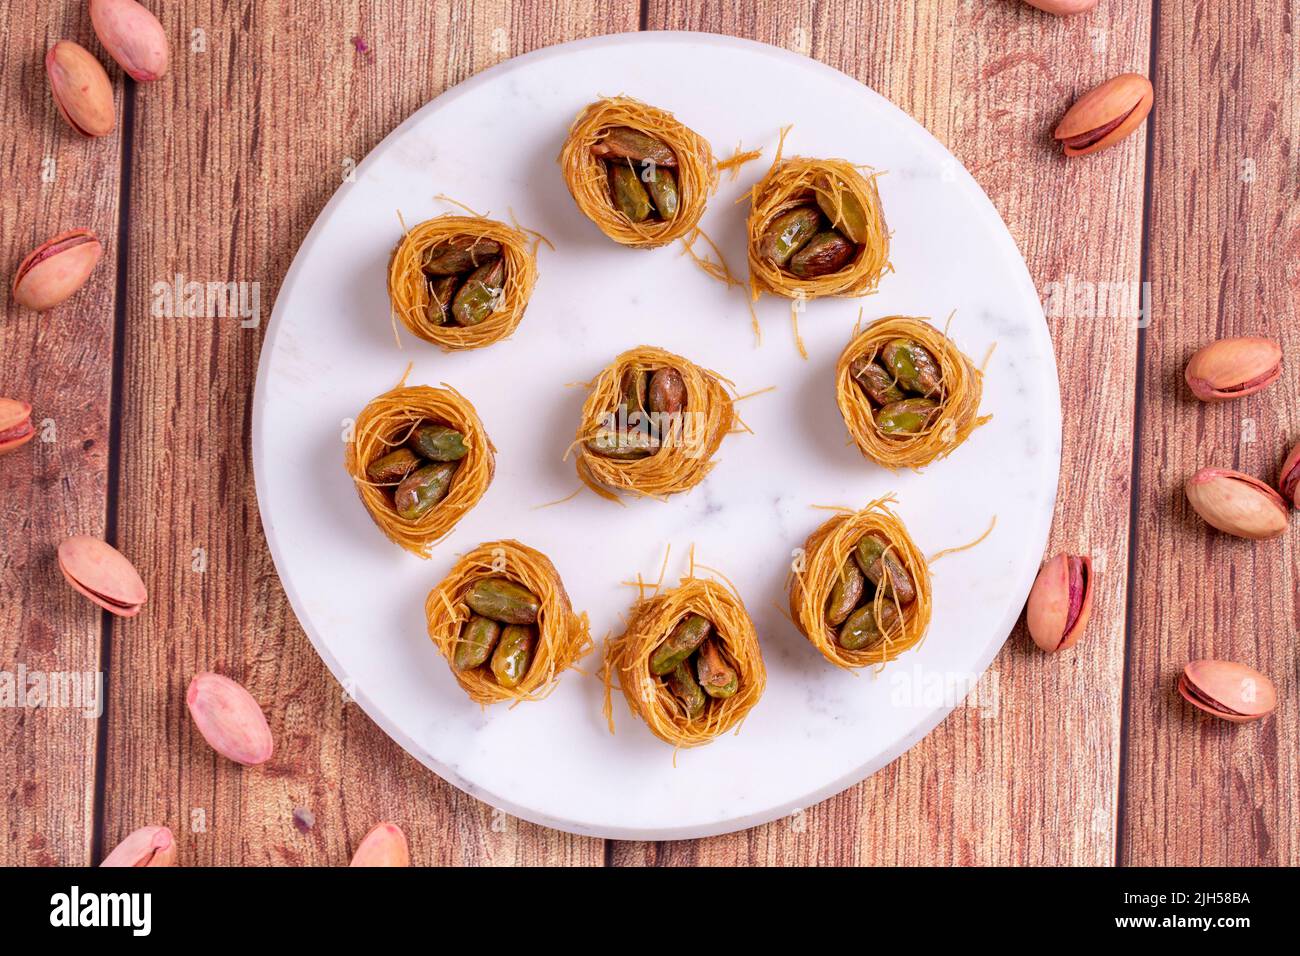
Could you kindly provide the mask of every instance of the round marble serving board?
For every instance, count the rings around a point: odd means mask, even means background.
[[[821,63],[766,45],[708,34],[638,33],[580,41],[538,51],[487,70],[430,102],[387,137],[339,188],[302,244],[277,300],[263,350],[254,403],[254,464],[262,522],[286,592],[309,638],[349,695],[410,754],[466,792],[530,821],[582,834],[638,839],[699,837],[748,827],[809,806],[872,774],[925,737],[987,668],[1017,619],[1046,543],[1059,469],[1060,403],[1053,351],[1029,272],[994,208],[964,168],[925,130],[879,95]],[[781,126],[792,124],[786,154],[843,157],[878,168],[894,267],[873,297],[809,302],[800,324],[809,358],[796,352],[787,301],[765,298],[757,307],[763,340],[756,342],[744,291],[709,278],[675,247],[645,252],[615,246],[576,210],[555,161],[572,118],[597,95],[627,94],[671,111],[727,157],[738,143],[764,154],[723,181],[702,222],[738,275],[745,274],[743,195],[771,164]],[[601,716],[600,638],[621,632],[636,576],[657,579],[669,544],[666,584],[685,573],[689,553],[734,581],[756,624],[769,674],[766,692],[737,734],[679,753],[653,737],[614,693],[615,735]],[[422,603],[460,554],[482,541],[515,536],[552,557],[577,608],[588,612],[598,647],[544,701],[484,710],[467,700],[426,635]],[[672,500],[610,503],[587,491],[549,508],[579,488],[568,448],[588,382],[618,353],[641,343],[661,346],[730,377],[746,399],[738,406],[752,433],[726,437],[707,481]],[[997,522],[984,543],[934,564],[934,617],[924,644],[878,672],[846,672],[830,666],[796,631],[784,612],[791,554],[829,513],[813,506],[860,506],[892,491],[903,520],[926,555],[969,542]],[[474,402],[498,451],[496,477],[482,501],[425,562],[387,542],[365,514],[343,466],[345,426],[372,397],[394,386],[410,361],[410,384],[452,384]],[[888,314],[927,316],[949,333],[978,365],[991,348],[982,409],[994,418],[948,458],[919,473],[894,473],[864,461],[849,441],[834,399],[832,371],[862,309],[866,321]],[[482,350],[447,355],[404,333],[396,346],[385,286],[386,261],[402,227],[453,209],[439,194],[546,234],[537,289],[515,336]]]

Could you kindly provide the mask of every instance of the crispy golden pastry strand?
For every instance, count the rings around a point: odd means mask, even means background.
[[[400,385],[370,401],[355,420],[353,440],[345,445],[345,466],[371,519],[391,541],[427,560],[435,543],[452,531],[456,523],[481,499],[493,478],[496,452],[471,402],[452,387],[408,386]],[[460,461],[445,498],[418,518],[406,520],[395,510],[392,487],[371,482],[366,475],[370,463],[404,445],[414,429],[424,422],[442,424],[460,432],[468,451]]]
[[[861,296],[874,292],[882,276],[893,269],[889,262],[889,234],[876,184],[877,174],[842,159],[782,158],[780,146],[767,176],[753,187],[747,227],[751,298],[756,299],[765,292],[791,299],[809,299],[830,296]],[[797,207],[816,204],[819,192],[832,210],[840,210],[845,191],[852,195],[866,215],[865,242],[858,243],[852,258],[839,270],[826,275],[801,278],[778,266],[760,253],[760,241],[773,219]]]
[[[551,693],[561,674],[592,649],[587,615],[575,613],[558,572],[548,557],[514,539],[483,543],[459,559],[445,579],[429,592],[424,609],[429,636],[452,670],[453,676],[471,699],[485,706],[501,701],[537,700]],[[452,664],[462,625],[472,614],[464,598],[476,581],[486,578],[505,578],[527,589],[540,600],[536,618],[537,645],[527,672],[516,688],[507,688],[498,683],[487,666],[460,671]]]
[[[766,673],[755,628],[739,595],[732,588],[714,580],[695,577],[693,573],[683,578],[677,587],[635,602],[624,633],[605,643],[605,715],[612,733],[614,729],[611,689],[615,677],[631,711],[642,719],[657,738],[679,747],[697,747],[738,726],[760,698],[765,687]],[[734,696],[708,700],[700,716],[689,718],[681,701],[671,692],[667,679],[651,674],[649,658],[682,619],[691,614],[699,614],[712,624],[711,636],[726,663],[736,671],[739,684]]]
[[[848,669],[886,663],[919,644],[928,628],[931,616],[932,584],[927,562],[898,517],[890,507],[893,497],[888,496],[871,502],[860,511],[838,513],[811,534],[803,546],[803,570],[792,572],[789,587],[790,612],[795,625],[822,655],[837,666]],[[827,604],[833,588],[861,539],[872,532],[887,541],[888,551],[910,575],[916,594],[915,600],[902,608],[895,605],[901,619],[901,633],[894,632],[875,645],[856,650],[848,650],[839,643],[837,630],[826,621]],[[878,624],[883,603],[891,600],[891,596],[878,590],[874,599]]]
[[[480,348],[510,336],[521,322],[537,277],[536,251],[539,238],[524,231],[484,217],[446,214],[423,222],[408,231],[397,244],[391,256],[388,271],[388,290],[392,309],[411,333],[448,351]],[[453,321],[441,326],[430,320],[429,311],[432,300],[430,284],[421,267],[426,251],[441,242],[461,238],[477,238],[499,242],[505,267],[504,285],[496,307],[487,318],[475,325],[462,326]]]
[[[702,481],[714,465],[712,459],[724,437],[736,426],[734,400],[728,389],[730,382],[711,370],[705,369],[674,353],[651,346],[639,346],[619,355],[596,379],[583,406],[581,420],[573,446],[579,478],[591,489],[608,500],[618,500],[617,492],[624,491],[641,496],[661,498],[690,489]],[[674,368],[682,375],[686,396],[680,429],[663,428],[664,445],[656,453],[640,459],[624,460],[599,455],[586,446],[620,406],[625,375],[638,372],[651,372],[663,368]]]
[[[946,335],[922,318],[890,316],[877,320],[855,335],[841,354],[836,367],[836,400],[851,437],[866,458],[891,469],[903,467],[918,468],[949,454],[977,428],[990,420],[991,415],[978,415],[982,394],[983,375]],[[938,361],[942,393],[938,412],[921,431],[911,434],[886,434],[878,427],[872,404],[851,373],[854,362],[861,358],[872,361],[889,341],[897,338],[911,339],[925,348]]]
[[[708,142],[668,112],[627,97],[603,98],[585,107],[573,123],[558,159],[567,185],[579,209],[610,238],[623,245],[640,248],[656,248],[688,236],[695,229],[718,180],[718,166]],[[592,147],[613,127],[629,127],[658,139],[671,149],[676,159],[675,176],[679,202],[676,214],[669,220],[634,222],[616,209],[612,200],[606,163],[592,153]]]

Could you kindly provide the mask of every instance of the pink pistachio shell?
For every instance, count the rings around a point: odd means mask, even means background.
[[[168,867],[176,865],[176,845],[171,831],[166,826],[145,826],[131,833],[101,862],[100,867]]]
[[[1192,705],[1205,712],[1225,720],[1242,723],[1257,720],[1271,713],[1276,707],[1276,690],[1272,681],[1264,675],[1245,665],[1230,661],[1212,660],[1198,660],[1186,665],[1178,684],[1179,693]]]
[[[1278,488],[1283,498],[1294,506],[1300,508],[1300,443],[1291,449],[1285,460],[1279,474]]]
[[[1023,0],[1029,5],[1046,12],[1061,16],[1067,16],[1089,11],[1098,5],[1099,0]]]
[[[1223,532],[1245,538],[1259,540],[1277,537],[1286,530],[1288,519],[1286,504],[1276,490],[1258,479],[1229,469],[1209,467],[1200,470],[1187,481],[1184,492],[1194,510],[1210,525]]]
[[[410,861],[408,845],[403,831],[394,823],[382,822],[373,827],[361,841],[350,863],[350,867],[410,867]]]
[[[1087,557],[1062,554],[1054,557],[1043,566],[1030,593],[1026,611],[1026,620],[1031,637],[1040,648],[1050,653],[1073,646],[1082,634],[1091,616],[1093,588],[1091,560]],[[1078,611],[1074,621],[1070,623],[1070,564],[1072,560],[1081,562],[1082,586]]]
[[[1079,98],[1064,115],[1053,132],[1053,137],[1061,142],[1065,156],[1082,156],[1108,148],[1126,138],[1145,122],[1153,103],[1153,88],[1148,78],[1140,74],[1126,73],[1112,78],[1089,91]]]
[[[45,64],[53,98],[60,113],[68,124],[77,132],[88,137],[96,137],[108,134],[113,130],[116,118],[112,89],[107,74],[98,60],[83,47],[71,41],[62,40],[55,43],[47,52]]]
[[[164,29],[153,13],[135,0],[90,0],[89,9],[91,20],[100,42],[118,64],[136,81],[154,81],[162,77],[168,69],[169,47]]]
[[[14,450],[32,439],[35,432],[30,422],[31,410],[30,404],[11,399],[0,398],[0,454]]]
[[[60,304],[82,288],[102,255],[102,245],[92,231],[84,229],[74,229],[60,234],[42,243],[22,260],[14,276],[12,294],[18,304],[38,312],[44,312]]]
[[[187,704],[194,722],[207,743],[222,756],[246,766],[260,765],[270,759],[273,751],[272,735],[261,707],[245,688],[225,676],[209,672],[203,672],[195,675],[187,691]]]
[[[57,555],[59,568],[72,587],[98,605],[120,616],[128,617],[136,615],[147,598],[147,590],[135,567],[116,549],[102,540],[82,535],[69,537],[59,545]]]
[[[1225,401],[1253,394],[1267,387],[1280,377],[1283,354],[1279,344],[1270,339],[1261,337],[1237,337],[1218,340],[1197,351],[1188,362],[1185,371],[1185,378],[1190,389],[1196,397],[1204,401]]]

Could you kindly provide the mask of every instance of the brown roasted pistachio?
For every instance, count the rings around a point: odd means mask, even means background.
[[[898,631],[899,627],[899,612],[891,601],[885,600],[877,606],[874,601],[868,601],[854,611],[845,621],[838,634],[839,645],[848,650],[870,649]]]
[[[452,318],[461,326],[478,325],[496,310],[504,288],[505,264],[498,258],[479,267],[472,272],[454,296],[451,309]]]
[[[706,694],[716,699],[724,699],[733,696],[738,688],[738,676],[734,668],[727,664],[715,642],[707,638],[700,646],[696,660],[697,675],[701,687]]]
[[[869,236],[867,215],[861,203],[845,186],[842,182],[837,181],[834,190],[828,177],[822,176],[815,181],[813,189],[817,204],[832,226],[842,234],[848,241],[857,245],[865,244]]]
[[[460,636],[453,655],[453,665],[458,670],[467,670],[480,666],[489,659],[501,635],[501,623],[475,613],[462,626]]]
[[[851,375],[875,405],[884,406],[903,400],[907,397],[889,371],[865,356],[860,356],[851,366]]]
[[[591,148],[592,155],[603,163],[608,176],[612,207],[633,223],[652,221],[668,222],[676,218],[680,204],[679,185],[674,171],[677,166],[676,156],[666,143],[642,131],[620,126],[608,128]]]
[[[883,589],[887,597],[893,592],[900,606],[910,605],[916,598],[915,587],[910,575],[897,558],[884,539],[874,534],[869,534],[860,539],[854,550],[854,559],[868,580],[878,589]]]
[[[659,443],[653,436],[644,431],[633,428],[623,431],[602,428],[598,430],[594,436],[584,444],[587,449],[597,455],[618,460],[635,460],[648,457],[659,450]]]
[[[420,464],[419,458],[408,448],[400,448],[376,459],[367,466],[366,473],[369,481],[379,484],[389,484],[398,483]]]
[[[686,398],[686,389],[684,380],[680,372],[674,368],[662,368],[655,371],[651,377],[648,389],[648,405],[651,412],[659,414],[675,414],[684,410]]]
[[[457,288],[461,281],[462,276],[454,274],[432,278],[428,282],[430,301],[427,314],[430,321],[435,325],[444,326],[449,324],[451,320],[451,305]]]
[[[491,670],[499,685],[506,688],[514,688],[524,679],[531,664],[537,641],[537,632],[535,627],[529,625],[511,624],[502,629],[500,639],[492,655]]]
[[[616,209],[633,222],[642,222],[649,218],[654,211],[649,194],[635,169],[626,163],[610,163],[609,172],[611,195]]]
[[[469,453],[461,432],[441,424],[427,423],[416,428],[412,433],[408,443],[411,449],[427,460],[437,462],[457,461]]]
[[[622,404],[625,408],[625,414],[629,427],[635,428],[645,422],[645,415],[648,410],[648,391],[651,373],[638,369],[629,369],[624,375],[622,386]],[[634,420],[633,415],[640,416]]]
[[[925,397],[937,397],[941,390],[942,380],[942,371],[934,356],[925,348],[911,339],[895,338],[886,343],[880,352],[881,363],[903,390]]]
[[[454,276],[469,272],[490,262],[500,254],[501,246],[497,241],[479,236],[458,236],[433,245],[425,251],[421,265],[423,271],[429,276]]]
[[[399,483],[394,496],[394,506],[399,516],[407,520],[417,520],[446,497],[449,492],[453,478],[458,466],[456,462],[437,462],[422,466],[409,474]]]
[[[601,138],[591,148],[592,154],[601,160],[631,160],[636,163],[650,162],[657,166],[673,167],[677,165],[676,156],[668,145],[655,137],[630,127],[620,126],[607,129]]]
[[[697,614],[690,614],[680,621],[665,640],[658,646],[651,656],[650,661],[651,672],[658,676],[669,674],[681,663],[693,654],[710,634],[712,626],[708,620]]]
[[[816,208],[807,205],[795,207],[773,218],[762,234],[759,241],[759,255],[782,269],[787,266],[791,257],[805,246],[817,233],[821,223],[821,216]]]
[[[702,713],[706,704],[705,693],[698,683],[688,660],[684,660],[674,668],[669,678],[669,689],[681,704],[689,719],[694,719]]]
[[[935,400],[927,398],[909,398],[886,405],[876,412],[875,419],[879,431],[887,435],[900,434],[915,434],[924,431],[933,417],[939,412],[940,406]]]
[[[507,624],[535,624],[540,606],[537,596],[521,585],[502,577],[487,577],[474,582],[465,597],[465,602],[476,614]]]
[[[661,219],[669,222],[676,216],[679,204],[679,196],[675,177],[671,170],[665,167],[659,167],[646,173],[643,178],[645,187]]]
[[[842,567],[829,596],[826,614],[826,623],[832,627],[837,627],[845,621],[857,606],[863,595],[865,588],[865,579],[855,561],[850,559]]]
[[[794,275],[801,278],[813,278],[832,274],[841,270],[853,257],[856,247],[836,231],[831,230],[818,233],[812,239],[789,259],[789,271]]]
[[[905,400],[907,396],[898,386],[892,375],[877,363],[871,362],[866,365],[855,379],[872,402],[881,407]]]

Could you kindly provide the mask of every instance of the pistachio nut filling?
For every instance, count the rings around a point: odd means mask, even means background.
[[[678,368],[662,367],[653,370],[634,367],[624,373],[617,407],[608,410],[604,424],[586,443],[587,449],[596,455],[617,460],[637,460],[649,457],[680,440],[682,429],[682,414],[687,411],[687,392],[684,378]]]
[[[500,307],[505,286],[506,268],[500,243],[487,237],[466,235],[440,240],[424,250],[419,264],[429,293],[428,320],[434,326],[456,325],[464,327],[480,324]]]
[[[501,688],[516,689],[527,675],[536,653],[539,638],[537,625],[540,602],[539,597],[522,585],[503,577],[484,577],[474,582],[464,595],[464,601],[472,613],[462,624],[452,655],[452,663],[455,670],[464,672],[484,668]]]
[[[861,201],[839,180],[822,173],[814,179],[809,190],[793,200],[794,204],[771,219],[758,238],[759,255],[782,272],[801,279],[817,278],[838,273],[855,259],[860,248],[870,240],[870,221]]]
[[[671,148],[660,139],[627,126],[615,126],[607,129],[590,148],[591,155],[605,163],[609,182],[610,199],[612,207],[633,223],[652,221],[671,222],[678,213],[679,197],[675,172],[677,158]]]
[[[739,673],[723,654],[713,623],[698,613],[689,613],[678,622],[649,657],[650,674],[663,682],[680,705],[687,720],[695,720],[705,714],[712,701],[723,700],[734,696],[740,687]]]
[[[423,421],[407,431],[403,445],[371,461],[365,468],[366,478],[373,484],[385,487],[391,492],[393,509],[401,518],[412,521],[419,519],[447,497],[459,468],[459,462],[470,452],[462,433],[442,423]]]
[[[942,370],[934,355],[918,342],[908,338],[892,338],[874,353],[858,357],[852,364],[851,376],[870,403],[878,431],[883,435],[904,437],[924,432],[941,410],[944,397]]]
[[[872,649],[902,632],[902,610],[917,600],[915,583],[886,540],[875,532],[863,536],[854,547],[851,556],[841,567],[835,578],[826,602],[825,624],[836,632],[839,645],[846,650]]]

